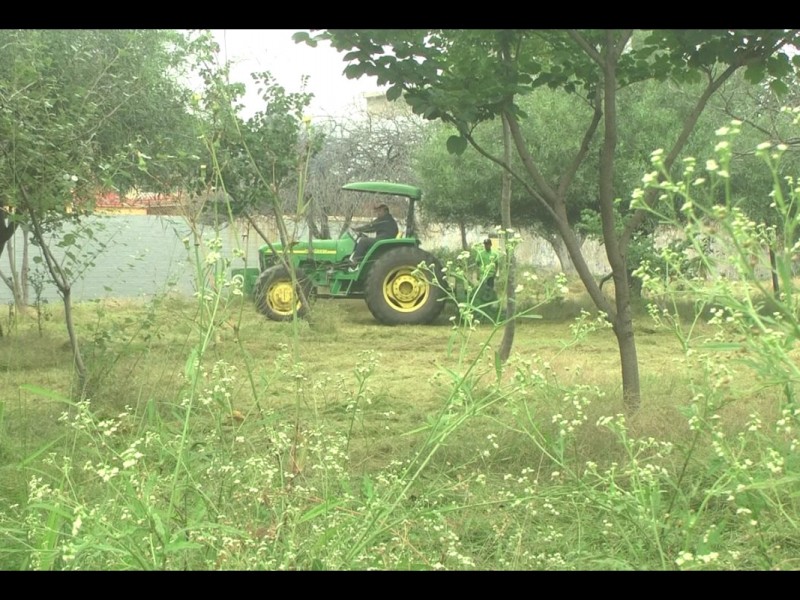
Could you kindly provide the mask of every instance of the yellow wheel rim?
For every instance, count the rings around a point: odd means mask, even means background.
[[[267,291],[266,298],[268,306],[276,313],[284,316],[288,316],[292,315],[294,304],[296,312],[301,306],[301,300],[295,293],[290,281],[279,281],[272,284]]]
[[[383,293],[385,301],[396,310],[402,312],[414,312],[424,305],[430,294],[430,285],[423,275],[414,275],[415,267],[400,267],[390,271],[385,278],[383,284]]]

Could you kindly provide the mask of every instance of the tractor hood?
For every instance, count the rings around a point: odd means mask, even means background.
[[[336,255],[339,248],[348,244],[343,240],[329,239],[316,239],[310,244],[315,255]],[[291,254],[309,254],[309,245],[308,241],[297,241],[290,244]],[[283,252],[283,244],[279,242],[271,244],[277,253]],[[270,253],[269,245],[261,246],[261,252]],[[348,245],[352,246],[352,241]]]

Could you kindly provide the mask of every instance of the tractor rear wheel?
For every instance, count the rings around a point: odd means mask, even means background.
[[[369,271],[365,287],[365,298],[369,310],[378,321],[387,325],[410,324],[428,324],[441,314],[444,305],[445,292],[440,286],[445,285],[445,280],[440,263],[434,256],[416,247],[400,247],[386,252],[376,260]],[[419,270],[418,265],[423,262],[427,265],[434,265],[434,273],[439,283],[435,283],[433,275],[427,270]]]
[[[298,271],[297,276],[297,287],[293,287],[291,274],[287,268],[278,264],[263,271],[256,282],[254,288],[255,306],[259,312],[274,321],[290,321],[295,311],[298,317],[303,317],[308,313],[309,307],[307,303],[311,301],[312,289],[311,282]],[[301,287],[306,300],[305,303],[298,291]]]

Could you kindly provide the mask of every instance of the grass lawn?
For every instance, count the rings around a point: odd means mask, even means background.
[[[0,561],[5,568],[503,569],[797,568],[795,544],[785,537],[797,521],[781,521],[780,511],[797,516],[796,473],[784,463],[769,479],[769,502],[755,492],[735,494],[742,457],[752,461],[783,452],[786,436],[720,449],[719,440],[735,440],[753,427],[753,414],[767,427],[781,418],[781,393],[758,381],[733,355],[685,354],[674,332],[656,326],[644,312],[635,320],[643,402],[638,414],[623,416],[618,348],[613,333],[592,317],[579,318],[587,299],[576,286],[566,299],[517,324],[512,355],[504,369],[497,368],[494,353],[504,332],[487,324],[455,330],[447,312],[433,325],[388,327],[377,324],[361,300],[318,300],[308,322],[276,323],[259,316],[248,301],[235,300],[209,319],[193,301],[167,297],[144,303],[111,300],[79,305],[75,315],[90,375],[85,404],[70,402],[72,357],[61,315],[56,306],[3,325],[6,336],[0,339],[0,433],[0,500],[13,508],[0,523],[7,549]],[[765,514],[758,537],[736,508]],[[694,332],[698,342],[713,335],[712,327],[702,325]],[[700,434],[690,416],[703,420]]]

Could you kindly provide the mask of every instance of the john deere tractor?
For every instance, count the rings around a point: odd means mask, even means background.
[[[291,320],[294,313],[301,317],[307,314],[312,298],[363,298],[372,314],[379,322],[389,325],[430,323],[440,315],[447,295],[441,287],[446,285],[440,262],[430,253],[422,249],[415,231],[414,206],[421,198],[421,190],[415,186],[385,182],[358,182],[345,185],[343,190],[397,196],[407,198],[408,207],[404,232],[401,224],[399,237],[375,242],[358,265],[353,266],[348,262],[360,234],[346,228],[338,238],[291,242],[286,250],[281,243],[268,244],[259,249],[260,274],[253,287],[256,308],[265,316],[276,321]],[[295,280],[283,261],[282,257],[295,268]],[[420,269],[421,262],[430,267]]]

